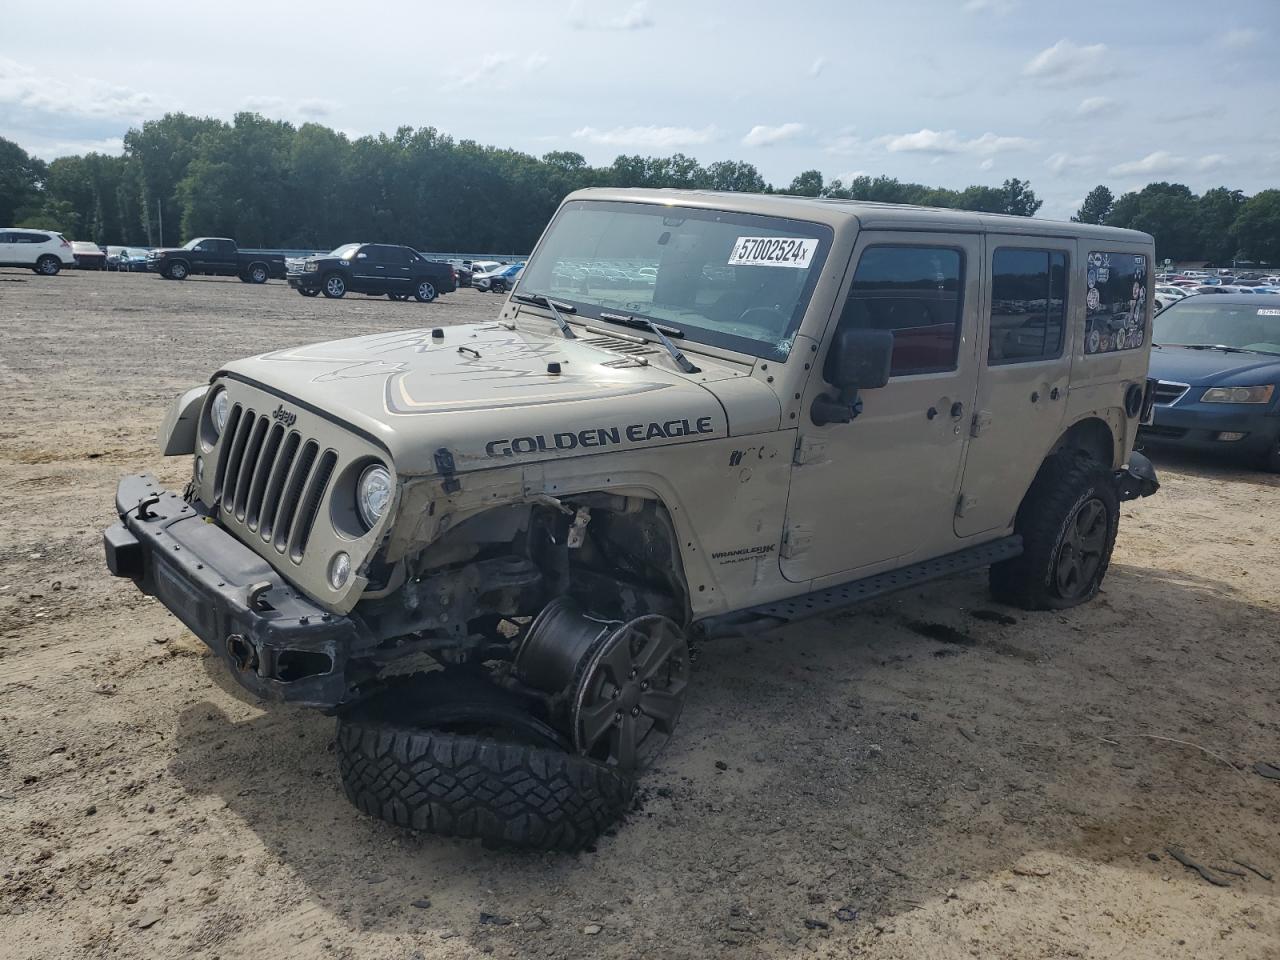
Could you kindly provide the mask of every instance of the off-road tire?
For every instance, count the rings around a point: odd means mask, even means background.
[[[489,737],[401,727],[383,721],[344,717],[338,721],[337,750],[341,777],[347,797],[360,811],[397,825],[448,836],[479,838],[487,844],[571,852],[589,845],[628,808],[635,785],[630,778],[596,761],[552,748],[505,742]]]
[[[45,276],[52,276],[56,275],[60,272],[62,265],[61,261],[57,257],[47,254],[38,258],[35,269],[38,274]]]
[[[1067,451],[1050,456],[1041,467],[1018,512],[1014,531],[1023,537],[1024,553],[1019,557],[992,565],[989,580],[992,595],[998,601],[1027,610],[1065,609],[1090,600],[1097,594],[1108,567],[1118,529],[1119,500],[1114,479],[1108,470],[1091,457],[1077,451]],[[1074,521],[1079,511],[1092,501],[1098,501],[1107,512],[1099,562],[1080,590],[1065,596],[1057,581],[1059,562],[1069,523]]]

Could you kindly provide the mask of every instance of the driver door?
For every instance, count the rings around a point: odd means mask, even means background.
[[[981,238],[976,234],[880,232],[860,234],[840,314],[828,333],[821,357],[838,329],[847,326],[893,331],[895,340],[888,384],[861,392],[862,412],[849,423],[815,426],[806,414],[801,427],[790,488],[781,569],[787,580],[854,579],[886,568],[957,549],[952,521],[977,379],[975,344],[980,302]],[[811,376],[804,402],[806,412],[820,393],[834,396],[835,390],[819,375]]]

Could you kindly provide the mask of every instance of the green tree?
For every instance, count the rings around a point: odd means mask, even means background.
[[[1104,185],[1098,185],[1087,194],[1081,206],[1077,212],[1071,219],[1075,222],[1090,224],[1104,224],[1114,207],[1115,199],[1109,188]]]
[[[1197,211],[1196,197],[1186,185],[1164,182],[1148,184],[1141,191],[1126,193],[1118,199],[1106,221],[1108,225],[1128,228],[1147,232],[1154,237],[1158,257],[1176,260],[1203,259],[1196,217]]]
[[[766,183],[753,164],[740,161],[719,161],[711,164],[707,169],[709,187],[714,190],[755,193],[765,192]]]
[[[1274,265],[1280,264],[1280,190],[1271,189],[1260,192],[1244,203],[1234,223],[1233,229],[1245,257]]]
[[[1201,258],[1217,263],[1229,263],[1236,257],[1238,242],[1233,227],[1246,202],[1243,192],[1222,187],[1217,187],[1205,192],[1196,203],[1196,217]]]
[[[812,197],[822,196],[824,185],[824,179],[820,171],[811,169],[801,173],[794,178],[785,192],[794,195]]]
[[[39,195],[48,169],[44,162],[30,155],[15,142],[0,137],[0,225],[13,224],[19,210],[39,202]]]

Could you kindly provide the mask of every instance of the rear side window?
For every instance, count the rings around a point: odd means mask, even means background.
[[[51,239],[47,234],[29,233],[15,233],[11,235],[11,242],[21,243],[40,244],[46,243]]]
[[[876,246],[864,250],[855,272],[853,284],[839,324],[844,328],[861,328],[893,331],[894,337],[891,377],[955,370],[962,312],[963,253],[955,248],[923,246]]]
[[[989,337],[988,362],[993,365],[1055,358],[1061,356],[1066,306],[1068,261],[1065,252],[1017,248],[997,248],[992,259],[992,295]]]
[[[1085,354],[1105,353],[1141,347],[1146,341],[1148,267],[1146,255],[1095,251],[1088,254],[1087,275]]]

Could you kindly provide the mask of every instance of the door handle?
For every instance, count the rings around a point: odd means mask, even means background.
[[[950,409],[950,414],[953,419],[960,419],[963,414],[963,403],[958,401],[953,403]]]

